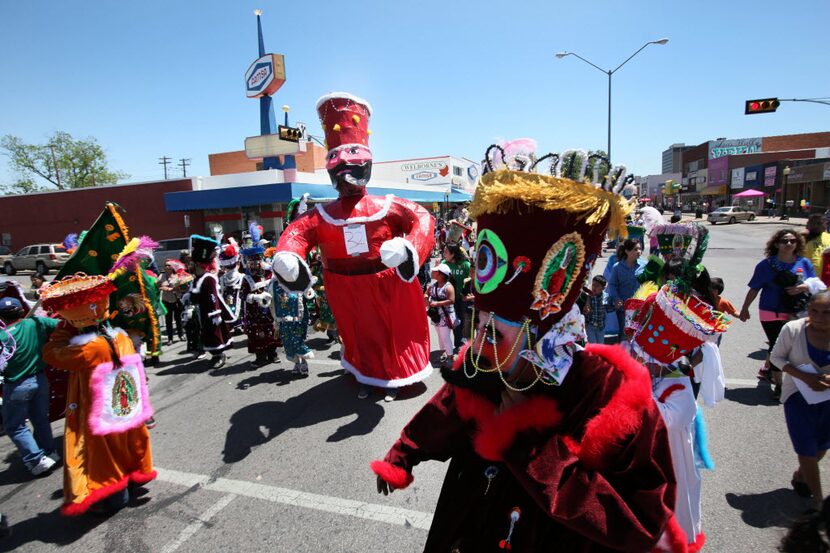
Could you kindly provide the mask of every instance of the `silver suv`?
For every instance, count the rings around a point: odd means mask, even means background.
[[[23,248],[12,257],[4,261],[3,268],[6,275],[15,275],[18,270],[33,270],[42,274],[48,274],[49,270],[60,269],[70,256],[63,245],[59,244],[37,244],[29,246]]]
[[[165,261],[172,258],[178,260],[182,251],[190,251],[191,246],[189,237],[182,238],[159,240],[159,248],[154,253],[154,261],[161,271],[164,266]]]

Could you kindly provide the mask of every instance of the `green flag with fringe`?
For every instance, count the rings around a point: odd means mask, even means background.
[[[140,334],[148,346],[148,351],[152,353],[160,351],[160,336],[158,318],[158,313],[163,313],[159,290],[155,278],[146,272],[146,263],[142,263],[135,271],[119,271],[113,280],[117,290],[110,296],[110,310],[113,324],[131,333]],[[129,231],[120,213],[121,207],[109,201],[90,229],[84,233],[75,250],[58,273],[56,280],[78,273],[84,273],[88,275],[108,275],[113,265],[130,240]]]

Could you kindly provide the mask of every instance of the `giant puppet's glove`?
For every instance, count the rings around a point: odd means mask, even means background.
[[[404,238],[400,237],[396,237],[383,243],[380,248],[381,261],[388,267],[395,268],[399,277],[406,282],[412,282],[415,278],[420,267],[420,262],[418,253],[413,244]]]
[[[272,264],[274,276],[277,281],[284,290],[289,293],[303,293],[311,288],[313,282],[311,270],[304,260],[294,253],[285,251],[282,251],[275,254]]]

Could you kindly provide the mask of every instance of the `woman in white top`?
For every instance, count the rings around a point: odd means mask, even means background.
[[[453,286],[449,281],[451,273],[449,266],[444,263],[441,263],[432,269],[433,282],[429,285],[427,299],[429,309],[432,313],[430,319],[437,332],[440,347],[443,351],[442,361],[452,361],[454,345],[453,340],[453,330],[457,323],[457,319],[454,307],[455,297],[455,291]]]
[[[789,435],[798,458],[799,468],[794,474],[791,483],[796,493],[804,497],[811,497],[811,509],[820,510],[823,498],[818,464],[830,446],[830,291],[824,290],[812,296],[808,305],[808,317],[785,323],[780,333],[770,356],[771,363],[780,368],[784,374],[781,396]]]

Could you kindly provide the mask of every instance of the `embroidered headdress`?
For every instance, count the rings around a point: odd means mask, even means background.
[[[58,313],[61,318],[78,328],[82,328],[95,325],[109,318],[109,295],[117,289],[111,279],[103,275],[86,275],[82,273],[78,273],[54,282],[40,290],[40,298],[45,309]]]
[[[619,194],[628,181],[624,167],[613,167],[605,177],[599,172],[608,161],[580,150],[567,150],[560,155],[551,153],[537,158],[534,140],[522,139],[489,147],[483,163],[484,170],[468,212],[477,222],[478,234],[474,257],[475,308],[490,315],[484,327],[495,336],[498,323],[522,327],[512,349],[535,367],[536,380],[559,385],[570,367],[577,342],[584,340],[585,330],[575,302],[599,252],[606,233],[625,236],[625,217],[631,207]],[[479,363],[483,352],[481,340],[477,350],[465,358],[464,372],[470,377],[466,363],[470,362],[476,371],[490,372]],[[508,364],[503,359],[488,359],[500,375]]]
[[[618,194],[627,181],[624,167],[614,167],[604,179],[599,174],[601,158],[576,150],[568,150],[561,155],[549,154],[537,159],[527,139],[522,139],[522,149],[493,145],[487,151],[484,170],[469,210],[477,222],[478,234],[474,260],[475,274],[476,307],[512,321],[530,320],[535,325],[545,330],[571,309],[600,250],[607,230],[612,236],[626,233],[625,217],[630,207]],[[540,165],[550,161],[548,173],[536,172]]]

